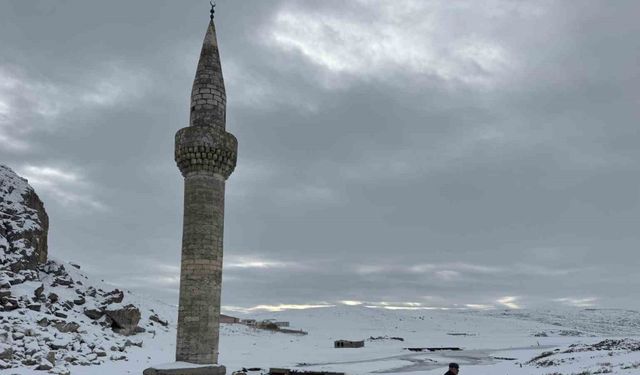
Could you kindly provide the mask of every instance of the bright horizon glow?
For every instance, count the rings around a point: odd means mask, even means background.
[[[505,296],[505,297],[498,299],[497,302],[511,309],[519,309],[522,307],[515,302],[520,299],[518,298],[520,297],[513,296]]]

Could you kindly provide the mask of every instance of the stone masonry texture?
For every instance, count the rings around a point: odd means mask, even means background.
[[[178,324],[177,335],[176,360],[197,364],[216,364],[218,357],[221,284],[222,278],[225,182],[234,170],[237,158],[237,139],[225,130],[226,114],[226,96],[213,20],[207,29],[193,85],[191,99],[190,126],[179,130],[175,138],[175,160],[184,178],[184,210]]]
[[[149,368],[144,371],[142,375],[224,375],[226,372],[226,368],[223,366],[213,365],[215,366],[195,367],[188,368],[170,369],[161,369]]]

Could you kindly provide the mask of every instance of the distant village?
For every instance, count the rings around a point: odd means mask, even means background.
[[[259,321],[255,319],[242,319],[224,314],[220,314],[220,323],[225,324],[241,324],[249,327],[283,333],[289,334],[306,335],[309,333],[302,330],[290,329],[290,322],[286,321],[278,321],[274,319],[267,319]]]
[[[250,319],[242,319],[224,314],[220,314],[220,323],[225,324],[239,324],[254,328],[289,334],[304,335],[309,334],[306,331],[298,329],[291,329],[289,321],[279,321],[275,319],[266,319],[262,320]],[[349,340],[339,339],[334,341],[333,345],[335,349],[348,348],[363,348],[365,345],[365,340]],[[371,336],[366,341],[385,341],[387,340],[404,341],[404,339],[400,337],[379,336],[375,337]],[[445,348],[405,348],[406,350],[415,351],[421,351],[425,350],[432,351],[442,350]],[[459,350],[459,348],[450,348],[454,350]]]

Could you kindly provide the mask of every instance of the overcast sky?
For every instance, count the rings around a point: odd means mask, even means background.
[[[348,303],[418,307],[530,307],[549,304],[608,307],[640,307],[640,128],[640,1],[456,1],[394,0],[306,1],[218,0],[216,23],[228,98],[227,129],[239,139],[239,164],[227,183],[223,304],[229,308],[240,307]],[[187,124],[190,90],[208,18],[208,1],[166,1],[6,0],[0,2],[0,161],[28,178],[44,201],[50,217],[50,256],[79,263],[86,271],[117,285],[176,303],[180,253],[183,181],[173,159],[174,133]]]

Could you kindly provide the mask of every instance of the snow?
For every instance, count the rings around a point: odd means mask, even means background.
[[[454,361],[460,363],[463,373],[524,375],[575,374],[585,371],[610,371],[617,374],[634,374],[640,371],[640,341],[635,341],[640,333],[640,312],[625,310],[563,309],[517,310],[391,310],[339,305],[332,307],[264,313],[237,316],[246,319],[289,321],[292,328],[307,331],[308,335],[294,335],[259,329],[239,324],[222,324],[219,362],[227,367],[229,373],[245,368],[262,368],[264,373],[271,367],[318,370],[363,374],[373,372],[443,374],[447,363]],[[45,331],[36,323],[45,313],[24,309],[0,313],[0,317],[15,319],[18,329],[0,349],[22,342],[26,350],[44,353],[49,349],[42,344],[50,341],[50,346],[72,348],[79,358],[75,366],[65,364],[63,358],[57,358],[56,367],[49,372],[63,374],[66,368],[74,375],[121,374],[140,374],[148,367],[184,366],[174,362],[177,308],[125,290],[123,301],[109,306],[133,304],[142,312],[141,326],[147,328],[147,332],[125,337],[94,323],[77,308],[70,309],[67,321],[82,324],[79,333],[63,333],[52,329]],[[31,296],[42,282],[46,293],[54,290],[62,302],[76,298],[75,288],[50,286],[55,278],[41,272],[42,280],[13,285],[11,290],[14,295]],[[106,283],[93,280],[75,267],[57,261],[48,265],[50,271],[60,270],[56,265],[63,265],[70,278],[82,282],[81,290],[109,290]],[[357,349],[335,349],[332,342],[339,339],[365,340],[365,347]],[[38,364],[0,371],[0,374],[43,374],[34,369]],[[460,347],[461,351],[411,352],[405,348]],[[596,344],[607,339],[629,339],[606,351]],[[170,323],[167,329],[148,320],[153,313]],[[87,297],[85,307],[100,306],[99,291],[95,300]],[[548,357],[531,361],[545,352],[552,352]],[[405,341],[389,339],[398,336]]]
[[[0,195],[3,197],[6,204],[18,203],[22,202],[22,196],[28,192],[30,188],[26,179],[18,177],[16,173],[8,167],[0,164]]]
[[[24,195],[33,190],[26,179],[20,177],[8,167],[0,164],[0,224],[10,227],[11,231],[15,233],[19,233],[40,228],[37,216],[36,211],[25,206],[23,200]],[[4,220],[3,216],[10,213],[13,214],[12,220]],[[0,249],[3,243],[0,240]]]
[[[226,324],[221,327],[220,363],[226,366],[229,373],[243,368],[258,367],[265,371],[270,367],[294,368],[300,370],[320,370],[361,374],[373,372],[439,374],[444,373],[447,362],[455,361],[460,363],[463,373],[479,374],[542,375],[555,373],[568,375],[582,372],[603,370],[618,374],[637,374],[640,367],[640,343],[632,339],[637,335],[638,312],[619,310],[495,311],[403,311],[344,306],[259,314],[250,317],[260,320],[270,318],[287,321],[294,327],[308,331],[308,335],[302,336],[262,330],[238,324]],[[99,366],[72,366],[71,373],[80,375],[113,374],[141,374],[146,367],[158,367],[157,363],[165,363],[174,359],[176,308],[128,293],[123,303],[129,302],[141,307],[142,311],[152,310],[170,322],[169,329],[143,333],[130,339],[142,340],[141,347],[131,346],[120,357],[116,351]],[[360,349],[333,349],[333,341],[344,338],[366,339],[365,347]],[[612,350],[597,350],[592,345],[611,337],[630,339]],[[461,351],[437,352],[408,352],[405,347],[439,347],[443,346],[461,347]],[[37,374],[42,372],[27,368],[0,371],[0,374]],[[603,318],[611,316],[612,336],[602,332]],[[389,340],[367,340],[372,336],[402,337],[405,341]],[[544,352],[554,353],[545,359],[553,362],[530,361]],[[92,332],[97,343],[103,336],[99,328]],[[574,330],[580,336],[563,336],[561,332]],[[163,368],[182,366],[187,364],[166,363]],[[544,332],[546,337],[535,336]]]
[[[0,364],[0,368],[22,366],[22,368],[5,369],[1,373],[33,373],[37,367],[49,369],[53,367],[45,361],[55,362],[56,367],[48,372],[60,374],[79,372],[74,368],[102,367],[105,363],[127,362],[130,353],[143,351],[146,341],[169,334],[169,329],[150,321],[150,317],[156,315],[164,321],[175,314],[175,308],[157,302],[142,300],[128,292],[118,291],[108,292],[107,284],[93,280],[72,265],[50,259],[39,271],[36,279],[22,280],[19,273],[1,270],[2,279],[11,284],[9,291],[19,306],[0,313],[0,342],[4,341],[3,347],[10,344],[13,351],[13,360],[5,358]],[[95,308],[112,311],[131,303],[140,309],[141,319],[138,325],[147,331],[130,336],[123,336],[114,329],[105,316],[95,321],[84,313],[86,309]],[[122,302],[113,301],[113,297],[123,297]],[[40,291],[40,298],[36,294],[36,290]]]

